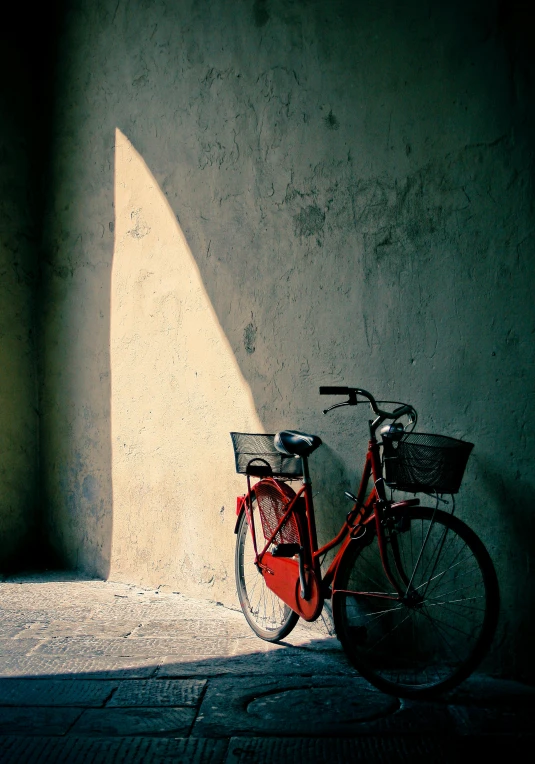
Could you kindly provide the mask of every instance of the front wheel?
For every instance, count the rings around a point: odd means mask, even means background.
[[[387,532],[388,558],[395,576],[402,585],[403,596],[398,598],[383,569],[376,532],[370,528],[363,538],[350,544],[340,563],[333,598],[333,615],[337,634],[347,655],[359,672],[380,690],[402,697],[429,697],[453,688],[471,674],[487,652],[496,628],[499,609],[499,589],[492,561],[481,541],[462,521],[442,511],[422,507],[415,508],[402,518],[391,518]]]
[[[266,585],[263,574],[254,563],[255,556],[252,538],[245,511],[244,511],[239,522],[235,554],[235,572],[238,597],[244,616],[254,632],[261,638],[270,642],[276,642],[282,639],[290,633],[299,619],[298,615],[275,595]],[[256,519],[255,528],[258,535],[258,543],[261,544],[262,534],[256,499],[254,496],[252,501],[253,515]]]

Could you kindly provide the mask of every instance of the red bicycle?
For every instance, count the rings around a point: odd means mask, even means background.
[[[238,595],[242,610],[253,631],[264,640],[276,642],[288,635],[300,617],[313,622],[320,614],[325,600],[331,600],[336,633],[349,659],[361,674],[380,690],[402,697],[428,697],[450,689],[470,675],[487,652],[495,632],[499,609],[499,590],[496,574],[488,552],[476,534],[452,513],[438,508],[442,495],[458,492],[472,444],[448,437],[413,432],[418,417],[412,405],[378,400],[362,388],[320,387],[321,395],[348,395],[348,399],[323,411],[368,401],[375,417],[369,421],[370,438],[358,494],[345,493],[353,504],[338,535],[318,549],[308,457],[322,444],[320,437],[287,429],[275,435],[232,433],[237,472],[247,475],[248,492],[237,499],[235,571]],[[436,507],[421,507],[419,498],[388,499],[388,488],[414,493],[422,492],[436,496]],[[326,553],[340,546],[324,573],[321,568]],[[296,479],[303,483],[297,492],[288,484]],[[377,404],[397,406],[390,412]],[[251,486],[251,476],[260,479]]]

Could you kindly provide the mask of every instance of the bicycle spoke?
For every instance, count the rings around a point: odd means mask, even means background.
[[[364,575],[365,580],[367,580],[375,586],[377,591],[381,591],[384,587],[384,570],[375,564],[374,566],[366,559],[360,562],[363,563],[368,567],[372,567],[374,572],[376,571],[379,573],[379,577],[373,577],[369,574],[365,574],[363,570],[359,570],[359,581],[361,578],[361,574]],[[383,583],[379,580],[383,576]]]
[[[437,603],[431,605],[431,607],[440,607],[459,618],[459,617],[471,622],[473,624],[476,622],[473,615],[474,608],[465,608],[470,610],[471,615],[460,611],[456,609],[448,607],[446,603]],[[474,609],[478,612],[485,612],[481,609]],[[427,609],[430,605],[426,605]]]
[[[442,539],[436,543],[433,552],[429,555],[429,559],[425,570],[420,580],[428,579],[433,581],[432,573],[435,571],[433,570],[430,576],[426,575],[431,564],[437,565],[442,555],[457,542],[457,537],[450,536],[447,545],[445,545],[445,541],[448,531],[447,527],[444,530]],[[455,560],[461,550],[459,551],[454,559]],[[437,555],[437,549],[439,550]]]
[[[236,581],[241,607],[248,622],[257,635],[269,641],[277,641],[290,632],[298,620],[298,616],[269,589],[263,574],[254,562],[255,558],[252,536],[249,527],[243,519],[238,531],[238,535],[235,559]],[[253,499],[253,507],[257,503]]]
[[[394,612],[396,612],[404,609],[405,605],[401,604],[396,607],[391,608],[384,610],[366,614],[361,616],[362,620],[377,621]],[[357,606],[357,614],[358,612],[358,604]]]
[[[425,601],[434,600],[440,597],[444,597],[461,591],[479,586],[483,582],[478,582],[474,583],[468,583],[463,586],[457,588],[443,593],[434,597],[427,597]]]
[[[406,594],[410,589],[418,567],[432,530],[434,522],[434,513],[429,527],[426,533],[425,538],[420,549],[417,560],[414,566],[410,579],[406,588]],[[423,532],[423,526],[422,529]]]
[[[475,608],[471,606],[464,604],[477,599],[482,599],[486,596],[484,594],[455,600],[445,600],[438,602],[431,602],[424,600],[422,604],[424,604],[428,607],[439,606],[450,604],[455,604],[459,607],[464,607],[468,608],[473,611],[485,612],[483,608]]]
[[[441,640],[445,645],[452,655],[457,662],[458,660],[458,655],[453,650],[449,642],[442,633],[438,626],[434,622],[432,619],[429,619],[432,627],[433,627]],[[425,617],[428,614],[422,613]]]
[[[375,619],[379,616],[383,616],[403,609],[405,605],[399,605],[399,606],[385,610],[372,613],[370,617],[372,617]]]
[[[438,580],[448,572],[456,567],[470,557],[468,556],[457,562],[455,562],[456,559],[461,550],[459,551],[449,567],[426,582],[424,582],[417,588],[420,588],[425,585],[429,586],[432,581],[436,581],[436,583],[431,587],[431,591],[434,591],[438,582]],[[465,573],[462,575],[466,575],[466,571]]]
[[[477,612],[486,613],[486,608],[480,608],[470,605],[464,603],[472,601],[478,599],[486,599],[485,595],[483,594],[477,596],[465,598],[461,600],[447,600],[442,603],[436,603],[441,605],[448,604],[454,604],[458,608],[463,608],[468,609],[473,612]],[[435,605],[435,603],[429,603],[428,601],[424,601],[424,603],[427,607],[431,607]]]
[[[413,615],[413,611],[409,611],[408,615],[398,624],[386,634],[382,637],[375,643],[368,648],[368,652],[373,649],[385,639],[390,638],[395,631],[401,626]]]
[[[439,562],[441,556],[444,550],[444,545],[449,528],[445,526],[443,534],[439,544],[435,548],[433,552],[430,557],[430,562],[433,562],[433,566],[431,572],[429,575],[429,580],[424,591],[424,596],[429,586],[429,581],[433,579],[433,575]],[[426,569],[425,577],[427,577],[427,573],[428,565]],[[432,520],[431,527],[433,524]],[[438,552],[436,551],[438,547]]]
[[[444,621],[439,618],[435,616],[431,616],[430,614],[426,613],[427,616],[432,620],[438,623],[467,637],[471,637],[472,635],[459,628],[455,626],[449,622]]]

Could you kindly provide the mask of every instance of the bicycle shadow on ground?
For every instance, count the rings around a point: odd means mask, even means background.
[[[27,738],[39,736],[44,740],[59,736],[66,746],[70,740],[80,741],[127,738],[132,746],[135,738],[210,739],[268,736],[342,739],[373,735],[402,736],[410,746],[429,735],[435,740],[463,739],[467,732],[481,734],[529,733],[535,705],[535,690],[515,682],[506,682],[482,676],[471,677],[461,687],[431,702],[400,701],[375,689],[351,668],[335,639],[314,639],[304,645],[281,645],[234,656],[215,655],[203,658],[172,656],[158,660],[134,659],[121,669],[69,670],[69,656],[62,655],[63,672],[47,668],[13,672],[0,678],[0,751],[17,736]],[[78,752],[74,750],[70,761],[77,761]],[[80,663],[78,655],[71,660]]]

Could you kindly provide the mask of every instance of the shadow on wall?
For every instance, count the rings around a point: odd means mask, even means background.
[[[492,497],[492,501],[481,509],[496,527],[490,537],[489,550],[495,559],[500,559],[501,615],[501,628],[495,648],[496,652],[503,650],[503,667],[506,673],[532,683],[535,677],[535,667],[532,661],[526,661],[525,656],[529,655],[535,632],[535,619],[532,606],[535,596],[533,569],[535,557],[535,518],[532,511],[525,512],[535,491],[535,481],[529,477],[531,466],[525,463],[523,473],[517,468],[518,464],[508,463],[505,452],[501,460],[477,456],[478,474],[488,496]],[[507,641],[518,628],[517,646],[514,651],[507,650]],[[497,509],[497,521],[492,520],[494,505]]]
[[[12,30],[17,28],[18,12],[14,9],[14,17],[8,33],[6,25],[0,31],[0,68],[3,73],[0,85],[0,540],[0,571],[13,570],[27,563],[40,550],[36,540],[38,533],[38,425],[35,332],[35,298],[37,279],[37,265],[39,201],[36,186],[37,153],[34,106],[35,96],[31,73],[32,57]]]
[[[57,190],[50,202],[43,235],[44,255],[41,264],[41,315],[40,466],[44,522],[53,552],[66,567],[89,571],[104,578],[109,574],[113,508],[112,499],[110,421],[110,285],[114,238],[113,187],[113,154],[104,140],[84,141],[80,145],[65,123],[57,119],[54,145],[61,146],[54,157],[50,185]],[[99,184],[86,184],[85,173],[88,162],[99,172]],[[64,75],[58,77],[58,90],[68,90]],[[73,99],[83,96],[78,87],[73,91]]]

